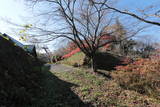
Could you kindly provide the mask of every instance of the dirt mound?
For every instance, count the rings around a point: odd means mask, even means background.
[[[9,107],[18,107],[24,105],[29,104],[34,101],[34,94],[33,94],[36,89],[39,89],[38,82],[39,77],[39,73],[35,71],[33,71],[33,67],[37,65],[36,61],[32,56],[28,54],[21,48],[17,46],[11,41],[8,40],[2,36],[0,36],[0,106]]]

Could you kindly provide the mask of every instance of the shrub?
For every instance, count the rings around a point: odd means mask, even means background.
[[[58,61],[62,60],[62,56],[58,55],[56,55],[52,57],[52,62],[55,63]]]
[[[67,46],[66,47],[65,51],[69,52],[68,53],[77,48],[78,48],[76,44],[72,42],[69,42]]]
[[[123,88],[128,89],[134,90],[142,94],[144,94],[160,99],[160,77],[160,56],[156,55],[154,56],[149,57],[151,58],[143,59],[138,59],[132,63],[125,66],[120,66],[116,67],[117,71],[114,73],[112,75]]]
[[[135,61],[132,63],[125,66],[118,66],[117,65],[116,70],[121,71],[133,71],[138,72],[142,74],[146,72],[160,72],[160,56],[158,55],[154,55],[156,56],[152,56],[149,58],[143,59],[145,58],[140,58]]]

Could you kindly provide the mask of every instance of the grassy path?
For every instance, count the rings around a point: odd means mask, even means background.
[[[66,72],[75,71],[75,68],[74,68],[70,66],[59,64],[51,64],[51,66],[50,71],[53,72]]]

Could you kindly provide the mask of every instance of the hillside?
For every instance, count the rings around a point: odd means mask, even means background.
[[[17,46],[11,41],[8,40],[1,35],[0,38],[0,106],[9,107],[18,107],[23,105],[30,104],[34,99],[35,94],[34,94],[37,90],[35,89],[38,89],[39,91],[38,81],[40,73],[39,73],[34,70],[33,70],[35,66],[39,65],[38,64],[34,58],[23,50],[23,49]]]
[[[105,77],[98,75],[96,75],[92,73],[88,70],[84,69],[78,69],[77,71],[73,72],[67,72],[63,71],[61,72],[57,72],[53,71],[53,74],[62,80],[66,82],[68,82],[72,84],[76,84],[71,87],[71,90],[78,95],[78,97],[86,104],[90,104],[86,107],[159,107],[160,105],[160,100],[157,99],[147,95],[141,94],[136,91],[128,89],[125,89],[119,85],[120,84],[116,81],[116,76],[115,78],[110,80],[105,78]],[[69,96],[65,99],[68,100],[71,102],[73,102],[72,97],[69,97]],[[78,107],[78,105],[74,105],[70,107]],[[65,106],[65,105],[61,103],[62,105],[62,107]],[[122,80],[124,79],[122,78],[121,78]],[[81,106],[84,107],[86,106]]]
[[[82,52],[78,52],[62,60],[60,63],[69,65],[73,66],[77,64],[78,65],[83,65],[85,56]]]
[[[123,59],[118,56],[105,52],[99,52],[101,53],[97,53],[96,58],[97,63],[97,67],[100,69],[107,70],[113,70],[115,66],[120,64],[122,60]],[[81,65],[87,66],[85,65],[90,66],[90,60],[87,58],[86,57],[84,54],[85,53],[79,52],[77,52],[73,54],[68,54],[66,55],[71,55],[65,58],[61,61],[59,62],[62,64],[64,64],[73,66],[77,67],[75,66],[83,66]]]

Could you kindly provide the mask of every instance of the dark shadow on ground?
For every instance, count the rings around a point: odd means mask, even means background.
[[[90,104],[85,104],[71,89],[71,87],[77,87],[77,85],[75,84],[70,83],[62,80],[57,77],[50,72],[48,71],[42,71],[43,76],[41,84],[42,90],[37,98],[37,99],[34,104],[31,105],[31,107],[94,107]]]
[[[51,64],[45,64],[41,67],[41,71],[47,71],[45,72],[50,71],[51,67]]]
[[[96,72],[99,76],[100,75],[110,80],[112,79],[112,75],[111,77],[110,73],[106,72],[98,71]]]
[[[104,52],[99,52],[101,53],[96,53],[96,64],[98,69],[103,70],[112,71],[110,70],[115,70],[115,68],[116,66],[121,64],[121,58],[118,56],[114,55],[110,53]],[[86,66],[91,67],[91,63],[89,58],[87,57],[85,57],[84,61],[83,66]]]
[[[112,71],[110,70],[115,70],[115,68],[118,64],[119,66],[121,62],[119,57],[111,54],[109,53],[99,53],[96,55],[97,65],[98,69]]]

